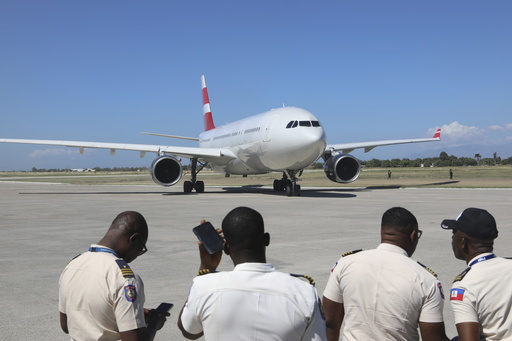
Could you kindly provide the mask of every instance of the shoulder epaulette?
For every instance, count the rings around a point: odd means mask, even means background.
[[[75,259],[82,255],[83,254],[79,254],[77,255],[70,260],[69,259],[68,264],[70,263]]]
[[[116,262],[120,269],[123,276],[123,277],[128,278],[133,278],[134,276],[134,274],[132,270],[129,266],[127,262],[123,259],[116,259]]]
[[[437,278],[438,276],[434,271],[423,264],[419,262],[417,262],[418,264],[424,268],[435,277]]]
[[[467,267],[466,269],[457,276],[455,278],[453,282],[454,282],[454,283],[462,280],[471,269],[471,267]]]
[[[342,253],[342,257],[345,257],[350,255],[355,254],[364,250],[360,249],[357,249],[357,250],[352,251],[344,253],[343,255]]]
[[[213,273],[217,272],[217,271],[209,269],[202,269],[201,271],[200,269],[197,276],[201,276],[206,274]]]
[[[290,273],[291,276],[298,278],[303,278],[308,280],[311,285],[315,286],[315,282],[313,278],[309,276],[305,275],[297,274]]]

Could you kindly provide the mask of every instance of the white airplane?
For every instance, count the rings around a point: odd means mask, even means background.
[[[286,191],[288,196],[300,196],[301,191],[297,181],[302,171],[322,157],[324,161],[324,171],[329,180],[339,183],[350,183],[357,179],[360,173],[360,165],[357,159],[348,153],[356,149],[364,148],[365,153],[379,146],[424,142],[440,141],[441,129],[437,130],[433,138],[394,140],[338,144],[327,144],[324,130],[319,121],[312,113],[298,107],[286,107],[278,108],[219,127],[214,126],[204,75],[202,79],[203,113],[205,130],[198,138],[148,133],[144,134],[198,141],[200,147],[191,147],[114,143],[0,138],[0,142],[78,147],[81,154],[87,148],[110,149],[112,155],[118,150],[139,151],[142,158],[148,152],[155,152],[158,156],[152,163],[150,169],[154,182],[163,186],[173,186],[181,179],[183,172],[180,157],[191,159],[191,181],[184,181],[184,193],[190,193],[193,189],[198,193],[204,192],[204,181],[197,181],[197,175],[207,163],[211,165],[214,171],[224,173],[227,177],[232,174],[239,175],[260,174],[272,172],[282,172],[282,178],[274,180],[273,187],[275,191]]]

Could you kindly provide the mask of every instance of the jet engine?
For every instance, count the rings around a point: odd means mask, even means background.
[[[348,183],[352,182],[357,179],[360,173],[360,165],[356,158],[348,154],[337,154],[327,159],[324,165],[324,171],[328,179],[334,182],[341,183]]]
[[[181,164],[179,160],[171,156],[163,155],[154,160],[151,165],[150,171],[154,182],[160,185],[165,186],[173,186],[181,179],[182,175],[182,168]]]

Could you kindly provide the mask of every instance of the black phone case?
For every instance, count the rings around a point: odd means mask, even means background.
[[[209,254],[213,254],[223,250],[224,242],[222,238],[219,234],[215,229],[211,223],[207,222],[194,228],[193,227],[193,231],[197,237],[203,244],[205,248]]]
[[[170,303],[163,302],[154,310],[156,310],[160,312],[168,312],[172,309],[173,305],[174,304]]]

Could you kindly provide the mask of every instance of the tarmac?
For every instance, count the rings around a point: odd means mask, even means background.
[[[426,265],[438,274],[447,298],[453,278],[465,268],[465,263],[454,258],[451,247],[451,232],[440,229],[440,222],[446,218],[455,219],[462,210],[468,207],[478,207],[488,209],[498,221],[499,236],[495,243],[495,252],[501,256],[511,256],[512,227],[511,189],[439,189],[355,188],[302,188],[302,197],[289,197],[265,187],[251,187],[233,188],[207,187],[204,194],[183,194],[181,186],[166,188],[156,186],[94,186],[12,182],[0,181],[0,260],[1,284],[0,299],[4,307],[0,312],[1,340],[70,340],[61,330],[58,317],[58,279],[67,262],[101,239],[115,216],[124,210],[137,210],[145,216],[150,228],[148,252],[131,263],[132,269],[142,277],[145,283],[146,307],[153,308],[166,301],[175,305],[165,326],[158,333],[155,340],[184,340],[176,325],[177,317],[199,265],[197,242],[192,230],[204,218],[219,227],[224,216],[236,206],[249,206],[259,211],[264,217],[267,231],[272,236],[267,252],[267,261],[274,264],[279,271],[304,274],[314,277],[320,297],[323,292],[332,266],[343,253],[360,248],[367,249],[376,247],[379,243],[380,220],[383,212],[393,206],[405,207],[415,214],[423,231],[418,247],[412,258]],[[448,299],[445,303],[445,321],[447,334],[451,339],[456,332]],[[225,255],[218,270],[231,270],[233,264]]]

